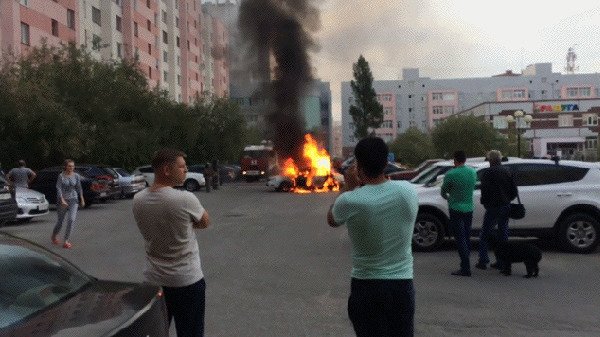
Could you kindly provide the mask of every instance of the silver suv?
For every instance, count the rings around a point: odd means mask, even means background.
[[[526,216],[519,220],[509,220],[510,236],[549,238],[555,238],[564,250],[580,253],[588,253],[594,251],[600,242],[600,164],[575,161],[555,161],[540,159],[523,159],[513,158],[503,163],[512,173],[518,186],[520,198],[526,209]],[[413,249],[424,251],[428,251],[437,249],[449,234],[448,225],[449,221],[447,201],[440,196],[441,175],[452,168],[452,162],[439,162],[432,167],[433,172],[426,181],[412,180],[418,183],[419,209],[413,237]],[[483,221],[484,209],[480,202],[480,192],[477,185],[474,193],[473,234],[478,234]],[[467,162],[467,164],[475,168],[479,177],[484,170],[489,167],[489,162]]]

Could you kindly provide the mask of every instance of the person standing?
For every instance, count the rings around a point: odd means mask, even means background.
[[[172,188],[182,185],[186,178],[187,169],[184,152],[172,149],[163,149],[156,152],[152,162],[156,180],[151,186],[137,193],[133,201],[133,213],[138,228],[145,242],[146,266],[144,274],[148,281],[163,287],[168,314],[169,323],[174,319],[178,336],[204,336],[205,300],[205,283],[195,229],[209,227],[209,215],[193,193]]]
[[[470,235],[472,223],[473,208],[473,193],[477,178],[475,170],[471,167],[465,165],[466,159],[466,155],[464,151],[456,151],[454,154],[454,167],[445,175],[441,189],[441,193],[442,197],[448,200],[449,213],[450,217],[450,227],[457,243],[460,260],[460,269],[451,273],[452,275],[463,276],[471,276],[470,261]]]
[[[31,169],[26,167],[26,162],[22,159],[18,161],[18,167],[10,170],[7,175],[7,180],[15,187],[21,187],[28,188],[30,183],[36,178],[36,173]]]
[[[413,259],[411,243],[418,207],[417,191],[406,181],[391,181],[386,178],[383,171],[387,163],[388,147],[382,139],[377,137],[369,137],[359,141],[355,148],[356,163],[346,170],[345,191],[338,196],[327,215],[328,224],[334,228],[346,224],[352,247],[352,259],[351,288],[348,303],[348,314],[357,336],[414,336],[415,292],[413,282]]]
[[[510,207],[511,201],[516,198],[518,193],[516,185],[510,172],[506,167],[501,165],[502,155],[500,151],[494,150],[490,150],[487,156],[490,164],[490,168],[484,170],[481,176],[481,195],[480,202],[485,207],[485,212],[482,227],[480,234],[479,253],[479,260],[475,267],[485,270],[489,262],[488,251],[488,239],[491,232],[497,224],[498,227],[496,235],[498,242],[507,242],[509,231],[508,227]],[[500,261],[491,264],[491,267],[501,269]]]
[[[67,218],[67,225],[64,238],[63,248],[69,249],[73,246],[70,241],[70,237],[74,228],[78,207],[86,207],[81,184],[81,177],[78,173],[74,172],[75,166],[74,160],[69,159],[65,159],[63,171],[59,174],[56,185],[57,193],[57,222],[54,228],[51,239],[53,244],[58,245],[59,241],[57,236],[61,229],[66,214]]]

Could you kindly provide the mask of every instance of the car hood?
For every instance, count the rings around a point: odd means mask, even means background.
[[[15,189],[15,193],[16,197],[30,198],[34,198],[38,199],[46,197],[43,194],[39,192],[28,188],[20,187],[16,187]]]
[[[134,319],[140,316],[150,308],[154,301],[163,300],[158,294],[160,288],[153,285],[94,280],[75,295],[62,301],[27,319],[5,329],[0,329],[1,336],[111,336],[130,325]],[[166,318],[164,322],[156,322],[156,324],[166,324]]]

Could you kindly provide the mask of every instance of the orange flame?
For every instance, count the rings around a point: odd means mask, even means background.
[[[284,162],[281,172],[282,175],[290,179],[293,183],[292,191],[296,193],[339,191],[339,185],[332,175],[331,168],[331,160],[329,155],[325,149],[319,147],[315,139],[309,134],[305,134],[305,142],[303,146],[303,156],[306,162],[306,167],[299,168],[292,158],[287,158]]]

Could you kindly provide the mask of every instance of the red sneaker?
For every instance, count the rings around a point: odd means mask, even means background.
[[[72,244],[70,243],[71,242],[65,241],[63,245],[63,248],[68,249],[72,248]]]
[[[56,235],[55,235],[53,236],[52,236],[51,240],[54,245],[59,245],[60,243]]]

